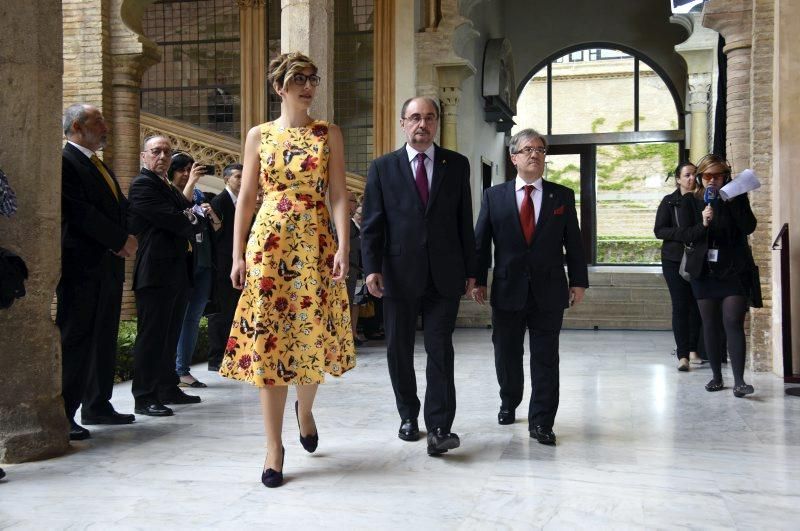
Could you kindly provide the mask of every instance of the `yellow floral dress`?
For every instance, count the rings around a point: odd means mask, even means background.
[[[245,285],[238,304],[220,371],[221,376],[248,382],[257,386],[322,383],[326,372],[337,377],[355,366],[355,355],[351,330],[349,305],[345,281],[332,281],[334,256],[337,246],[333,237],[330,217],[325,201],[328,184],[328,123],[316,120],[305,127],[283,129],[272,122],[261,125],[260,166],[259,184],[265,195],[249,237],[245,258],[247,269]]]

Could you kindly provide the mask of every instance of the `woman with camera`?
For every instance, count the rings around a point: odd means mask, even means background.
[[[193,284],[177,347],[176,362],[176,371],[179,378],[179,386],[184,387],[201,388],[208,387],[204,383],[196,379],[190,372],[190,366],[197,342],[200,320],[211,294],[213,274],[213,266],[212,233],[221,228],[221,221],[212,210],[203,193],[196,186],[201,176],[209,172],[209,167],[196,162],[190,155],[177,151],[172,157],[170,166],[167,173],[168,178],[175,188],[189,201],[193,202],[204,226],[203,231],[191,242],[193,261]]]
[[[696,193],[683,197],[680,220],[684,242],[692,247],[687,257],[685,270],[692,276],[691,285],[701,313],[706,348],[714,377],[705,386],[707,391],[712,392],[724,389],[721,371],[721,332],[724,327],[734,380],[733,395],[740,398],[754,392],[753,386],[744,382],[745,355],[746,351],[744,320],[754,288],[753,273],[755,266],[747,238],[755,229],[757,221],[751,209],[747,194],[742,194],[725,201],[718,197],[719,190],[731,180],[731,168],[725,159],[711,153],[698,162]]]
[[[676,345],[679,372],[689,371],[690,360],[694,363],[702,363],[698,353],[698,346],[701,326],[698,307],[690,283],[678,273],[684,250],[684,244],[680,237],[679,210],[683,196],[694,191],[696,167],[690,162],[680,162],[674,173],[676,188],[674,192],[664,196],[657,210],[654,229],[655,236],[663,241],[661,251],[662,272],[669,290],[672,307],[672,328]]]

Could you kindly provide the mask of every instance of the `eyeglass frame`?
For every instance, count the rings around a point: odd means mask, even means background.
[[[512,154],[524,154],[530,157],[534,152],[541,155],[546,155],[549,150],[545,147],[538,147],[526,146]]]
[[[418,113],[413,114],[402,118],[403,121],[407,121],[414,125],[420,124],[424,121],[428,123],[438,123],[439,115],[434,113],[430,113],[425,115],[422,115]]]
[[[321,77],[316,74],[307,75],[302,73],[296,73],[291,76],[291,80],[295,85],[300,86],[304,86],[308,82],[314,87],[318,86],[321,82]]]

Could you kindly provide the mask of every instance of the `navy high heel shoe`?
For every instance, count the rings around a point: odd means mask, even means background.
[[[261,480],[264,485],[269,488],[275,488],[281,486],[283,483],[283,466],[285,459],[285,449],[282,445],[282,450],[281,471],[277,471],[271,468],[268,468],[262,471],[262,476]]]
[[[300,443],[307,452],[312,453],[317,449],[319,437],[318,438],[318,433],[304,437],[300,431],[299,414],[298,408],[299,410],[298,400],[295,403],[295,411],[297,420]]]

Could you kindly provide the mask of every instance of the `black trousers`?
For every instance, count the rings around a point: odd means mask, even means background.
[[[679,263],[668,261],[662,261],[662,271],[669,290],[672,306],[672,326],[678,358],[689,358],[689,352],[699,352],[699,347],[702,325],[697,303],[691,288],[691,284],[679,275]]]
[[[145,406],[159,401],[159,396],[176,388],[179,380],[175,369],[176,351],[190,290],[188,279],[178,285],[140,289],[135,291],[137,310],[137,336],[134,348],[134,376],[132,384],[132,391],[137,407]]]
[[[215,289],[219,312],[208,316],[208,327],[209,341],[208,362],[209,366],[217,366],[221,364],[237,306],[242,291],[233,288],[230,278],[220,278],[216,279]]]
[[[440,426],[446,433],[451,430],[456,410],[456,397],[454,379],[454,351],[452,338],[461,297],[445,297],[440,295],[430,281],[423,297],[413,298],[383,297],[384,324],[387,344],[388,366],[400,419],[417,418],[420,410],[414,365],[414,349],[417,318],[421,311],[423,320],[424,347],[427,354],[426,379],[427,384],[424,405],[424,420],[427,431]]]
[[[62,343],[62,394],[68,419],[73,419],[78,408],[83,404],[82,414],[93,416],[107,415],[114,411],[110,401],[113,389],[116,366],[117,344],[123,282],[109,270],[94,278],[86,279],[61,279],[56,290],[58,301],[56,322],[60,330]]]
[[[519,311],[507,311],[496,308],[492,308],[492,337],[495,353],[495,368],[500,389],[501,407],[513,410],[521,403],[524,389],[524,374],[523,363],[525,332],[529,329],[530,339],[530,368],[532,388],[528,414],[529,430],[539,425],[549,428],[553,426],[559,402],[559,339],[563,318],[563,310],[545,310],[537,307],[534,297],[529,293],[525,308]]]

